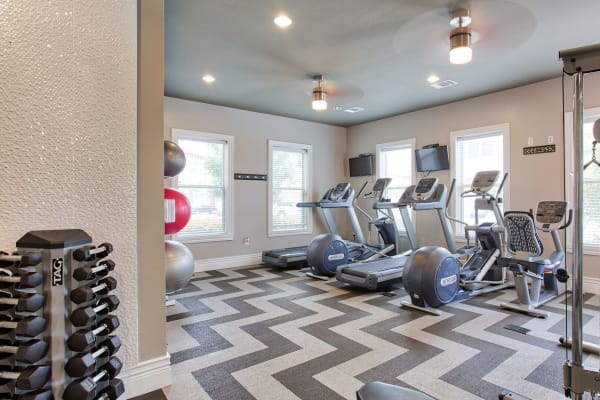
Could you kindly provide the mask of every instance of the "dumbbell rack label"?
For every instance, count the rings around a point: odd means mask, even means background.
[[[62,258],[58,258],[56,259],[52,259],[52,285],[53,287],[58,286],[62,286],[64,283],[64,259]]]

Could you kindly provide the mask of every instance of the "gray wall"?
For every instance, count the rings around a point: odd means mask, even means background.
[[[327,125],[195,102],[167,97],[164,100],[165,107],[164,138],[170,138],[172,128],[176,128],[224,134],[234,136],[234,172],[268,174],[268,139],[307,144],[311,144],[313,149],[313,199],[319,199],[326,189],[343,180],[346,160],[346,129]],[[323,230],[319,217],[315,212],[313,234],[268,238],[267,233],[267,183],[259,181],[244,181],[234,180],[234,236],[233,241],[199,243],[187,243],[197,259],[207,259],[248,254],[257,254],[263,250],[308,244],[314,235]],[[250,246],[243,245],[242,237],[250,237]],[[338,218],[343,220],[344,216],[337,214]]]
[[[375,144],[415,137],[417,147],[432,143],[450,144],[450,132],[504,123],[510,123],[510,175],[508,183],[510,190],[509,208],[515,210],[527,210],[536,206],[539,201],[564,198],[564,183],[561,79],[553,79],[504,91],[389,118],[349,128],[347,140],[348,154],[375,152]],[[418,213],[416,217],[417,235],[422,244],[443,245],[443,238],[434,217],[427,213]],[[527,137],[533,137],[535,146],[545,144],[549,135],[553,135],[558,150],[554,153],[524,156],[521,149],[527,145]],[[600,92],[587,89],[586,94],[586,108],[600,105]],[[452,177],[450,171],[431,173],[448,186]],[[587,88],[597,87],[600,77],[592,75],[586,78]],[[584,265],[590,267],[598,262],[598,257],[587,256]],[[600,277],[599,271],[587,268],[585,274],[589,277]],[[566,88],[566,105],[570,103],[570,89]],[[551,248],[551,242],[546,240],[547,248]]]

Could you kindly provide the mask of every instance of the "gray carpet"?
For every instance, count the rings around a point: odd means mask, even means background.
[[[206,399],[221,400],[354,399],[356,390],[365,382],[377,380],[419,389],[438,399],[495,399],[503,388],[537,400],[564,399],[562,387],[562,367],[566,351],[555,344],[565,331],[565,296],[542,307],[551,314],[547,319],[539,319],[499,309],[498,303],[516,299],[512,288],[444,306],[440,317],[399,308],[399,302],[408,299],[400,288],[390,297],[350,287],[333,280],[326,282],[312,279],[295,270],[288,271],[264,267],[252,267],[198,273],[187,287],[170,298],[178,301],[168,312],[168,346],[173,366],[173,385],[166,391],[169,399]],[[599,299],[595,296],[586,296],[585,339],[597,343]],[[509,324],[529,329],[525,334],[506,329]]]

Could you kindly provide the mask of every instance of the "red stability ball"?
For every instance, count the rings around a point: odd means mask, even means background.
[[[174,234],[182,230],[186,226],[190,219],[191,215],[191,206],[189,201],[184,194],[176,190],[168,188],[164,188],[164,200],[165,234],[167,235]]]

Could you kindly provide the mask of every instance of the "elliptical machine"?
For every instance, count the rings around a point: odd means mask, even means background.
[[[514,283],[505,268],[500,268],[495,261],[504,253],[503,238],[505,229],[501,212],[498,205],[498,196],[507,178],[505,173],[495,196],[490,193],[500,175],[499,171],[480,171],[475,175],[470,189],[461,194],[462,198],[475,197],[475,224],[471,225],[465,222],[446,215],[448,219],[465,225],[465,235],[468,241],[471,232],[475,233],[478,246],[470,246],[470,243],[453,253],[445,248],[437,246],[428,246],[420,248],[413,253],[407,263],[403,272],[403,285],[411,299],[410,303],[402,301],[401,306],[426,312],[435,315],[440,315],[439,311],[434,309],[454,301],[464,300],[469,297],[514,286]],[[479,214],[483,211],[491,211],[496,219],[495,223],[479,223]],[[467,258],[463,265],[459,259]],[[451,188],[451,193],[456,183],[453,181]]]
[[[396,234],[393,223],[388,217],[374,218],[363,210],[356,206],[356,198],[353,198],[352,204],[347,211],[355,237],[355,241],[347,241],[342,239],[340,235],[332,233],[319,234],[312,240],[307,249],[307,262],[311,270],[310,276],[317,278],[323,278],[327,279],[336,275],[337,266],[360,260],[370,260],[396,254]],[[362,232],[356,213],[355,207],[368,217],[370,224],[376,226],[381,243],[367,243]],[[392,179],[386,178],[379,178],[374,184],[371,192],[365,195],[366,198],[371,198],[378,202],[382,201],[383,194]],[[366,180],[356,197],[360,197],[369,182]]]

